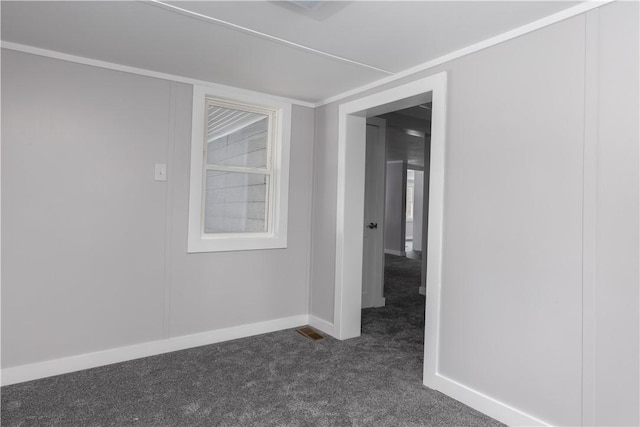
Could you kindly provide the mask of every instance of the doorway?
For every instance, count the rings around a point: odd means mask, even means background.
[[[385,230],[385,252],[389,254],[419,258],[423,250],[423,215],[423,207],[427,205],[423,199],[425,186],[423,181],[428,179],[432,103],[425,103],[377,116],[385,120],[387,142],[386,147],[387,195],[385,207],[390,214],[386,216],[385,227],[389,225],[389,230]]]
[[[432,104],[426,103],[366,119],[366,151],[364,205],[364,222],[362,292],[362,309],[385,306],[386,285],[391,276],[385,274],[388,263],[392,263],[394,290],[401,291],[402,282],[412,287],[408,295],[414,292],[418,299],[423,284],[421,279],[427,267],[420,265],[426,236],[425,218],[427,213],[422,208],[428,205],[423,203],[425,171],[428,179],[428,151],[430,144]],[[415,261],[403,261],[397,257],[409,258]]]
[[[340,105],[339,112],[338,169],[336,239],[334,330],[340,340],[359,336],[361,327],[362,257],[365,166],[366,146],[366,118],[371,117],[417,105],[431,102],[433,106],[431,136],[428,229],[427,258],[427,313],[425,333],[425,357],[424,382],[437,374],[439,300],[442,248],[442,236],[444,176],[444,138],[446,110],[446,73],[441,73]]]

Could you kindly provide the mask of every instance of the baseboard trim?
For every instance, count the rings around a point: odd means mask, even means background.
[[[30,364],[8,368],[0,370],[0,382],[2,386],[14,384],[106,365],[206,345],[302,326],[309,323],[309,315],[300,315],[211,331],[133,345]]]
[[[334,324],[314,316],[310,315],[308,320],[308,324],[313,327],[337,339],[337,334],[335,330],[335,326]]]
[[[386,299],[383,297],[378,297],[374,303],[373,307],[376,308],[384,307],[386,304]]]
[[[424,385],[441,392],[497,420],[510,426],[549,426],[551,425],[531,415],[521,411],[505,403],[491,397],[440,374],[433,376],[425,376]]]
[[[402,257],[406,256],[406,252],[404,251],[399,251],[390,249],[386,249],[385,248],[384,253],[387,254],[398,256],[402,256]]]

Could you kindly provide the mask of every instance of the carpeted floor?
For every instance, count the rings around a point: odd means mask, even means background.
[[[363,310],[363,334],[358,338],[340,342],[330,337],[313,343],[293,330],[288,330],[141,359],[1,388],[2,426],[331,426],[498,426],[498,422],[422,385],[422,370],[424,323],[424,298],[417,293],[420,282],[420,261],[387,255],[385,278],[386,307]]]

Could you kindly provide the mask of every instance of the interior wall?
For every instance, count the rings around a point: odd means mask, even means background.
[[[588,51],[597,65],[591,72],[593,78],[587,87],[589,99],[588,109],[597,114],[597,128],[589,128],[591,138],[595,135],[596,155],[595,195],[596,199],[595,226],[595,248],[595,265],[590,266],[595,273],[595,285],[588,300],[594,303],[587,320],[594,325],[593,358],[593,391],[589,390],[587,402],[592,402],[588,420],[594,425],[640,425],[640,316],[638,308],[639,296],[639,189],[640,101],[640,29],[640,4],[636,2],[617,2],[590,13]]]
[[[337,177],[338,155],[337,157],[338,111],[337,105],[336,108],[321,107],[315,109],[315,141],[313,155],[313,167],[314,173],[312,207],[313,219],[311,227],[312,235],[310,281],[310,294],[309,307],[310,315],[329,324],[333,324],[334,317],[333,313],[335,297],[335,259],[336,243]]]
[[[70,64],[2,49],[2,367],[9,367],[162,338],[165,192],[165,184],[153,181],[154,163],[166,163],[171,86],[168,82]]]
[[[384,226],[384,240],[385,252],[396,255],[403,255],[405,251],[406,204],[406,193],[407,171],[406,162],[402,161],[392,161],[386,163],[385,223]]]
[[[287,249],[193,254],[186,254],[192,86],[2,49],[2,369],[195,333],[307,314],[312,163],[314,118],[312,109],[293,106],[289,209],[289,244]],[[168,163],[168,182],[154,182],[154,163]]]
[[[639,424],[638,332],[638,71],[638,4],[617,1],[589,13],[598,15],[597,23],[583,14],[359,95],[360,97],[442,71],[448,71],[448,101],[446,147],[443,268],[438,374],[548,424],[576,425],[593,423],[582,414],[593,407],[598,425],[635,425]],[[315,163],[314,202],[328,202],[327,214],[317,218],[313,234],[313,254],[333,253],[335,229],[336,172],[338,120],[338,102],[318,108]],[[311,313],[329,323],[333,322],[333,259],[313,256]],[[597,172],[596,264],[595,288],[589,288],[583,269],[585,192],[596,187],[584,187]],[[596,116],[599,139],[596,165],[585,169],[584,148],[592,124],[583,118],[593,104],[598,110]],[[593,372],[584,362],[586,341],[592,338],[583,318],[583,309],[590,313],[595,335]],[[592,311],[582,303],[592,291],[596,302]],[[597,25],[595,39],[599,52],[587,41]],[[601,95],[596,103],[585,93],[594,89]],[[596,52],[599,56],[595,63],[589,60]],[[590,77],[596,69],[599,73],[595,80]]]
[[[581,424],[582,284],[582,236],[585,28],[585,16],[580,16],[462,59],[451,70],[445,194],[445,209],[439,370],[444,375],[553,425],[577,425]]]

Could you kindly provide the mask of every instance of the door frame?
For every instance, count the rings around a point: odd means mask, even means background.
[[[360,336],[361,321],[362,257],[364,195],[366,118],[432,101],[431,146],[431,158],[428,207],[429,213],[427,247],[427,300],[426,310],[424,380],[425,385],[436,379],[438,366],[439,318],[441,275],[444,187],[446,109],[447,72],[443,72],[339,105],[338,118],[338,155],[335,277],[334,330],[337,338],[346,339]]]

